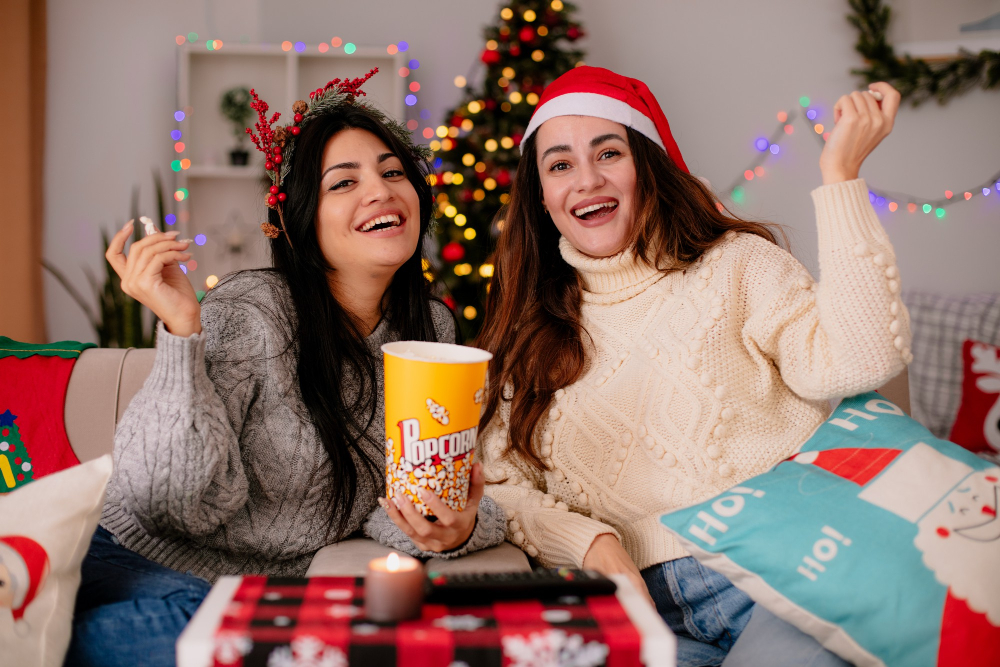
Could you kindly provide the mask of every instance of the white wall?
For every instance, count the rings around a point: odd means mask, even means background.
[[[83,283],[80,263],[101,268],[98,226],[125,222],[131,184],[141,184],[144,210],[152,210],[150,169],[159,168],[169,183],[176,76],[175,35],[195,31],[205,38],[259,41],[303,40],[311,45],[338,35],[359,44],[380,45],[406,40],[422,67],[415,73],[422,86],[419,108],[429,108],[433,125],[459,97],[451,81],[457,75],[480,74],[481,26],[495,18],[498,5],[490,0],[448,0],[339,2],[304,0],[242,2],[238,0],[177,0],[168,4],[117,0],[49,0],[49,106],[47,111],[45,256]],[[603,66],[643,79],[658,96],[690,168],[725,189],[754,156],[753,138],[773,132],[778,110],[791,109],[804,94],[828,112],[839,95],[858,86],[848,70],[862,63],[853,49],[856,33],[843,17],[850,11],[845,0],[684,2],[657,0],[576,0],[589,37],[583,41],[588,64]],[[895,130],[864,166],[861,174],[874,186],[936,198],[947,188],[959,192],[1000,170],[1000,93],[975,90],[942,106],[932,102],[901,110]],[[1000,194],[952,205],[945,218],[898,212],[881,216],[894,243],[905,287],[956,293],[1000,290]],[[796,255],[816,274],[816,237],[809,191],[819,183],[819,145],[800,122],[778,156],[766,164],[767,176],[748,184],[744,215],[786,224]],[[94,339],[82,315],[56,283],[46,277],[46,303],[49,339]],[[907,19],[900,19],[899,39],[946,39],[940,12],[914,12],[935,17],[934,30],[907,14],[932,0],[911,0],[893,4]],[[996,2],[970,0],[973,16],[956,15],[953,24],[976,19],[975,12]]]

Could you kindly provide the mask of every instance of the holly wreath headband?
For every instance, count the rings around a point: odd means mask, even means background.
[[[416,156],[427,159],[430,154],[427,148],[413,144],[410,132],[400,123],[390,118],[372,104],[363,104],[356,101],[359,96],[367,96],[360,87],[379,71],[374,68],[362,77],[346,80],[336,78],[309,94],[310,103],[298,99],[293,105],[293,122],[289,125],[274,127],[281,114],[275,111],[268,120],[267,114],[269,107],[265,101],[259,98],[254,89],[249,90],[253,100],[250,106],[258,112],[258,120],[255,124],[257,134],[250,128],[245,128],[256,148],[265,155],[265,169],[271,184],[266,200],[267,206],[278,213],[280,229],[269,222],[263,222],[260,226],[266,237],[276,239],[283,231],[292,246],[284,225],[283,206],[288,197],[282,188],[290,170],[296,138],[304,127],[313,120],[323,115],[334,114],[343,109],[344,105],[359,104],[378,122],[382,124]]]

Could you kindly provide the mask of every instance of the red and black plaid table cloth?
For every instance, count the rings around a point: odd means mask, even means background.
[[[247,576],[222,578],[178,643],[178,666],[183,667],[219,666],[230,667],[345,667],[349,665],[426,667],[505,666],[631,667],[640,665],[644,638],[617,596],[565,597],[550,600],[506,601],[477,606],[424,605],[421,619],[396,623],[373,623],[363,617],[364,579],[349,577],[316,577],[304,580]]]

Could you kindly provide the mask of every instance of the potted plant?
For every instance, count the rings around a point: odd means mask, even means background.
[[[239,166],[248,165],[249,153],[245,147],[247,123],[252,116],[253,112],[250,106],[251,100],[250,91],[245,87],[239,86],[228,90],[222,95],[220,107],[221,112],[233,125],[233,130],[237,140],[237,147],[230,152],[230,161],[232,165]]]

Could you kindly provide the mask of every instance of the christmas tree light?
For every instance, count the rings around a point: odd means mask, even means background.
[[[487,287],[493,275],[493,266],[487,258],[501,223],[493,224],[494,218],[507,200],[520,155],[518,145],[545,85],[581,61],[584,54],[572,44],[585,33],[574,17],[575,6],[561,0],[527,0],[507,3],[498,11],[496,22],[484,28],[484,47],[479,58],[486,68],[481,84],[474,87],[462,76],[454,80],[465,92],[459,104],[447,113],[442,124],[447,133],[435,132],[441,143],[430,142],[436,154],[435,171],[429,179],[437,187],[438,243],[441,250],[429,272],[444,283],[462,325],[464,339],[471,339],[479,329]]]

